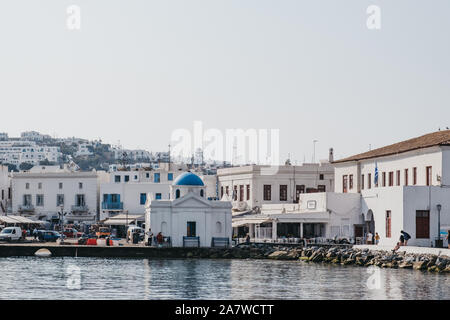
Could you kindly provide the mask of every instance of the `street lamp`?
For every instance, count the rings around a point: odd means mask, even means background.
[[[442,208],[441,204],[437,204],[436,209],[437,207],[438,213],[438,238],[439,246],[441,242],[440,231],[440,213]]]
[[[63,234],[63,229],[64,225],[63,221],[64,217],[64,205],[60,205],[60,210],[61,210],[59,214],[60,216],[60,226],[61,240],[60,242],[61,244],[64,243]]]

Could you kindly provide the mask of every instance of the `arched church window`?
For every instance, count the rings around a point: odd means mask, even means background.
[[[216,222],[216,233],[221,233],[222,231],[222,226],[221,222],[217,221],[219,222]]]
[[[176,191],[176,196],[175,194],[176,199],[180,198],[180,191],[178,188]]]
[[[204,197],[204,190],[202,190],[204,189],[200,190],[200,196],[203,197]]]

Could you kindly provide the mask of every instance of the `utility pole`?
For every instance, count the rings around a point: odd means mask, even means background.
[[[311,162],[315,163],[315,153],[316,143],[319,141],[317,140],[313,140],[313,161]]]

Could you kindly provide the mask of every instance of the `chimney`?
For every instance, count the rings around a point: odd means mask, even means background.
[[[330,148],[329,151],[329,161],[330,163],[334,161],[334,152],[333,148]]]

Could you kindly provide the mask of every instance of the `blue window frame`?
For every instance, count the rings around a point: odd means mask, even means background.
[[[141,193],[140,196],[140,203],[141,205],[145,205],[147,198],[147,194],[145,193]]]
[[[173,173],[168,173],[168,181],[173,181]]]
[[[154,181],[155,183],[159,183],[160,181],[160,173],[154,173]]]
[[[155,198],[157,200],[161,200],[162,198],[162,197],[161,193],[156,193]]]
[[[115,177],[115,181],[116,183],[120,183],[121,179],[121,176],[120,175],[116,175]]]

